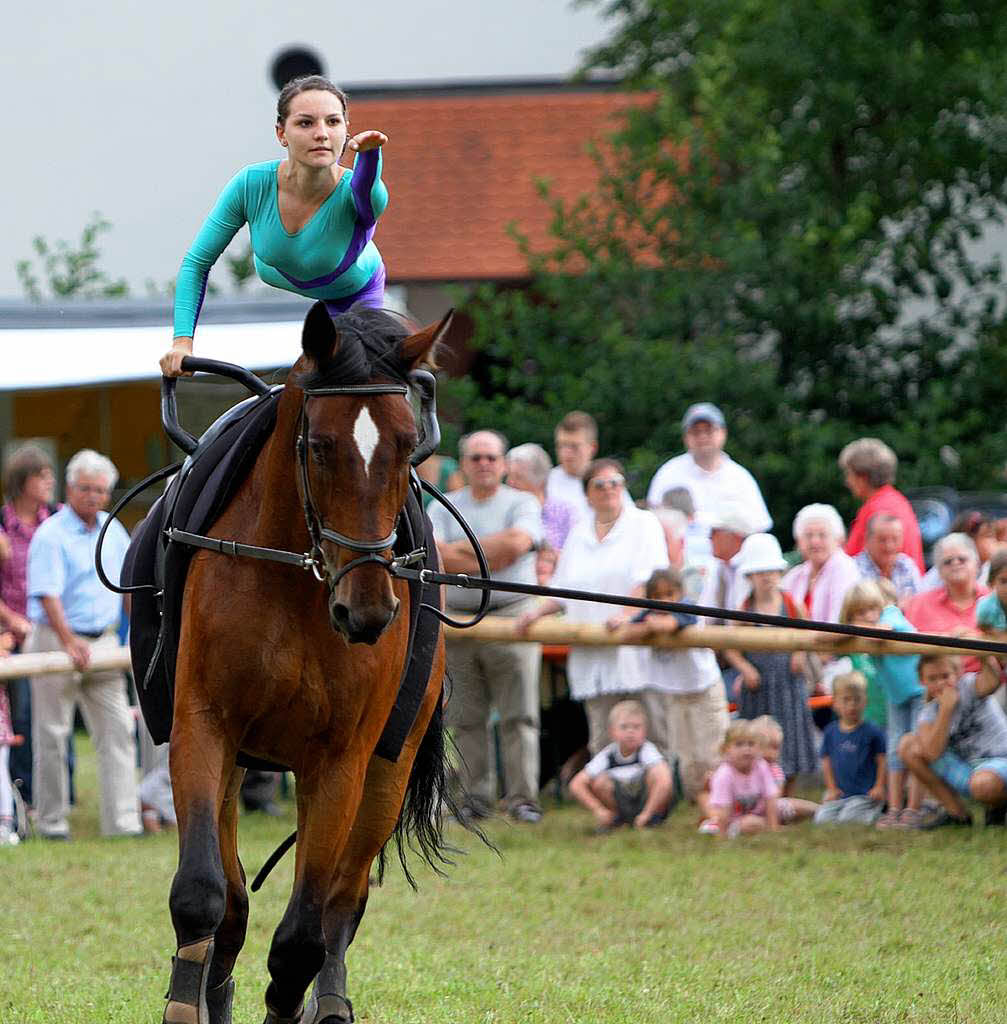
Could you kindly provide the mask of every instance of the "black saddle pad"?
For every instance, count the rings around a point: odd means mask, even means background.
[[[274,428],[279,390],[229,412],[204,435],[204,440],[134,532],[122,571],[123,585],[151,584],[155,589],[137,591],[133,596],[130,619],[131,658],[142,714],[156,744],[170,739],[182,599],[188,567],[195,549],[166,541],[165,532],[171,526],[193,533],[205,534],[224,510],[251,469]],[[441,627],[435,616],[419,614],[422,602],[439,608],[439,586],[410,581],[410,609],[409,648],[397,699],[375,752],[390,761],[396,761],[414,722],[427,687]],[[438,566],[431,526],[412,487],[399,524],[396,555],[425,546],[428,553],[426,566],[436,570]],[[280,770],[288,766],[272,764],[242,753],[238,762],[244,766]]]

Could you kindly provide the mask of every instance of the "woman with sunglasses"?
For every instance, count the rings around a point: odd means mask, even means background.
[[[939,540],[934,546],[934,561],[940,580],[940,587],[912,596],[902,607],[907,619],[919,632],[963,636],[979,636],[975,608],[980,598],[990,591],[978,582],[979,560],[975,544],[968,535],[959,532],[949,534]],[[965,661],[965,672],[979,672],[979,658],[972,656]]]
[[[285,159],[249,165],[238,172],[222,192],[182,262],[175,289],[173,346],[160,360],[162,373],[173,378],[182,375],[181,360],[192,352],[194,334],[211,268],[241,227],[248,224],[256,271],[264,283],[314,299],[324,300],[332,313],[343,312],[356,303],[379,307],[383,304],[385,273],[383,261],[372,240],[377,221],[387,205],[388,193],[381,179],[381,148],[388,140],[382,132],[371,130],[350,137],[346,96],[323,76],[309,76],[290,81],[279,94],[275,129],[279,144],[287,151]],[[338,163],[347,149],[356,154],[352,172]]]
[[[625,484],[622,465],[614,459],[604,458],[591,462],[583,480],[591,516],[581,519],[568,534],[551,582],[552,587],[643,597],[646,581],[656,569],[668,568],[669,560],[663,528],[654,514],[624,502]],[[607,743],[607,718],[613,705],[631,696],[644,700],[650,683],[641,670],[643,663],[629,647],[572,647],[566,666],[572,697],[584,702],[589,726],[589,748],[594,755]],[[540,618],[563,611],[570,623],[604,624],[613,630],[629,620],[635,611],[597,603],[546,598],[533,610],[519,617],[517,627],[521,633]],[[658,722],[652,720],[649,735],[662,752],[666,746]]]

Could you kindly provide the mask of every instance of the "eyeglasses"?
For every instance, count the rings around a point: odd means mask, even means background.
[[[623,486],[625,482],[623,476],[616,476],[605,478],[595,478],[591,480],[590,487],[595,490],[615,489]]]
[[[91,485],[71,484],[70,486],[82,493],[87,494],[94,494],[98,495],[107,494],[110,492],[110,488],[105,486],[97,485]]]
[[[476,463],[485,461],[486,462],[493,463],[498,461],[503,457],[495,454],[478,453],[466,455],[467,459]]]
[[[959,555],[945,557],[939,563],[941,567],[955,564],[962,564],[970,561],[969,556]]]

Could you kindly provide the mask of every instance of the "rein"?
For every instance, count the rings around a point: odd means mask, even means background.
[[[683,602],[674,602],[536,585],[504,582],[461,574],[442,573],[427,569],[394,568],[391,575],[422,582],[471,589],[584,601],[666,612],[682,613],[761,625],[778,626],[873,639],[897,639],[901,642],[956,648],[988,653],[1007,654],[1007,643],[943,635],[901,632],[753,612],[735,611]]]

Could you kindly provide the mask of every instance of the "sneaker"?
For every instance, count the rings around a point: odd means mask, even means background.
[[[0,824],[0,847],[7,846],[14,846],[20,844],[20,838],[16,830],[10,825],[6,823]]]
[[[699,826],[697,830],[699,834],[708,835],[719,835],[720,832],[719,823],[712,819],[705,819]]]
[[[1007,825],[1007,805],[1002,805],[995,807],[987,807],[985,811],[984,823],[985,827],[991,827]]]
[[[921,830],[931,830],[946,827],[972,827],[973,821],[971,814],[966,813],[965,817],[958,817],[951,814],[942,807],[931,814],[926,814],[918,826]]]
[[[528,802],[523,802],[515,806],[511,809],[510,814],[513,820],[520,823],[537,824],[542,820],[543,814],[542,810],[535,804]]]

